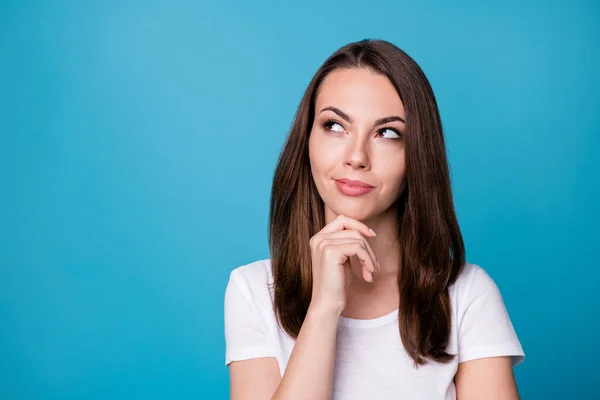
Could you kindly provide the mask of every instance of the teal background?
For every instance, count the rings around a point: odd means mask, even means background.
[[[273,168],[301,96],[313,73],[329,54],[346,43],[367,37],[388,39],[412,55],[428,75],[438,99],[447,138],[457,210],[467,246],[468,260],[485,268],[499,285],[527,357],[515,370],[523,399],[591,399],[597,392],[599,313],[598,233],[600,101],[599,4],[591,1],[410,2],[406,1],[287,2],[109,1],[3,1],[0,11],[0,399],[227,399],[229,373],[224,365],[223,294],[231,269],[268,256],[267,233],[268,205]]]

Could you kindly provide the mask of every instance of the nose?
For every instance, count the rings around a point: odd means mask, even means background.
[[[357,137],[350,142],[347,150],[345,156],[344,165],[352,167],[354,169],[369,169],[370,165],[368,151],[365,141]]]

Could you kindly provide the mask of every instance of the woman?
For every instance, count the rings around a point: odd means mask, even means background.
[[[230,365],[231,399],[519,399],[512,368],[525,357],[496,284],[482,268],[466,262],[463,241],[454,211],[446,153],[439,112],[430,84],[416,62],[390,42],[366,40],[340,48],[320,67],[304,94],[275,172],[270,206],[270,259],[257,261],[233,270],[225,295],[226,364]]]

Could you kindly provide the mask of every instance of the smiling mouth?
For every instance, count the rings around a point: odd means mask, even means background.
[[[349,186],[356,187],[370,188],[374,188],[373,186],[359,180],[353,180],[342,178],[344,179],[336,179],[336,182],[339,182]]]
[[[361,182],[361,185],[351,184],[356,182],[350,182],[350,183],[346,180],[335,180],[336,186],[339,191],[343,194],[347,196],[361,196],[367,194],[376,188],[375,187]]]

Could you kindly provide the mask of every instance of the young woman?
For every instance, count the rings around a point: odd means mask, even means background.
[[[323,64],[307,87],[276,168],[271,197],[269,236],[271,257],[232,270],[225,296],[226,364],[230,365],[231,399],[460,399],[519,399],[512,368],[525,357],[496,284],[481,267],[466,262],[463,240],[454,210],[445,145],[437,104],[427,78],[413,59],[389,42],[368,39],[340,48]]]

